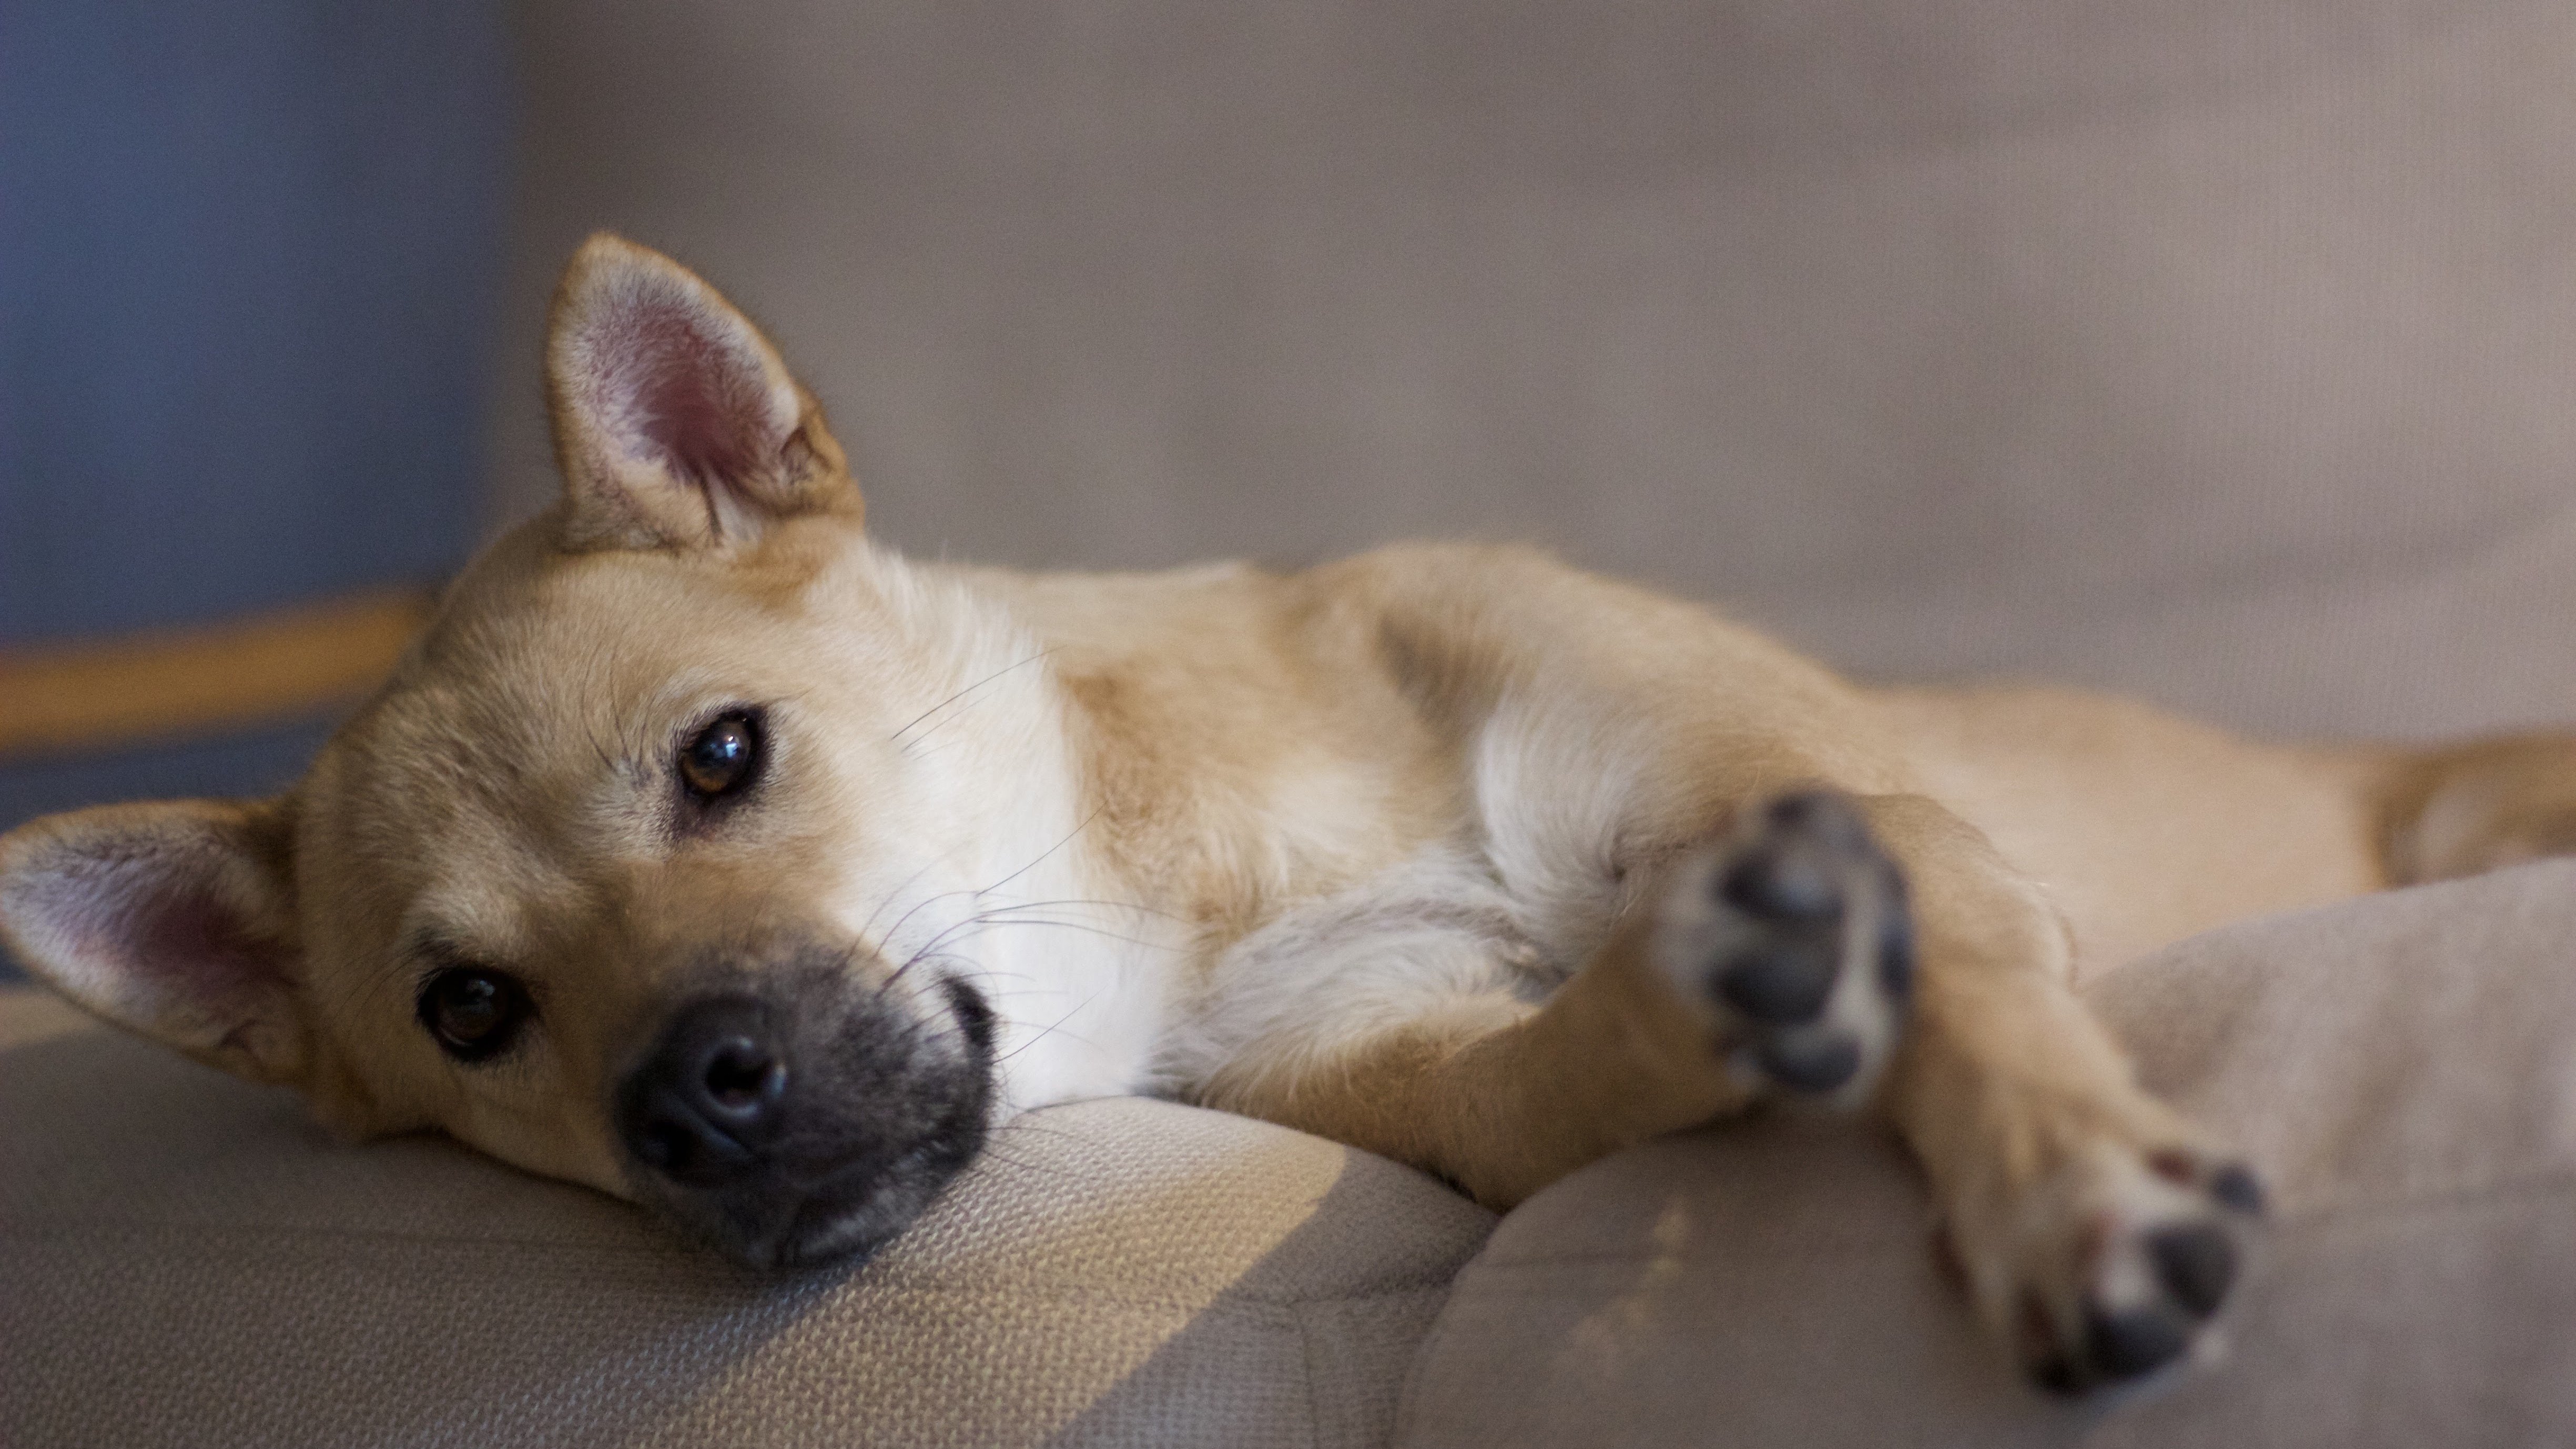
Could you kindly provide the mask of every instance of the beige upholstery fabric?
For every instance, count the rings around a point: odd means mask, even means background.
[[[1315,1139],[1240,1118],[1134,1099],[1057,1108],[1008,1131],[985,1166],[874,1265],[780,1281],[755,1278],[665,1240],[627,1207],[586,1191],[531,1179],[434,1139],[340,1148],[303,1123],[293,1103],[81,1022],[50,999],[22,989],[0,997],[0,1440],[13,1448],[162,1446],[887,1445],[1113,1444],[1355,1446],[1383,1443],[1407,1365],[1455,1270],[1487,1233],[1491,1217],[1418,1173]]]
[[[1379,1444],[1449,1277],[1488,1232],[1489,1217],[1412,1172],[1292,1132],[1165,1104],[1107,1101],[1045,1113],[1003,1139],[995,1160],[877,1265],[785,1282],[756,1280],[672,1245],[606,1198],[527,1178],[431,1139],[342,1149],[304,1125],[291,1104],[83,1023],[46,997],[0,994],[0,1392],[9,1445]],[[2228,928],[2105,976],[2091,990],[2157,1087],[2240,1140],[2271,1177],[2276,1225],[2231,1323],[2228,1359],[2146,1404],[2065,1408],[2022,1389],[1932,1268],[1920,1187],[1892,1146],[1839,1125],[1780,1121],[1721,1129],[1614,1157],[1526,1204],[1462,1274],[1414,1368],[1406,1446],[1561,1444],[2272,1446],[2365,1449],[2576,1442],[2576,863],[2555,863]]]
[[[1135,567],[1234,553],[1293,563],[1400,536],[1515,536],[1736,607],[1846,668],[1916,679],[1995,670],[2117,686],[2268,730],[2436,733],[2576,716],[2576,656],[2558,637],[2576,605],[2576,13],[2562,0],[1489,0],[1021,1],[827,6],[788,0],[538,0],[525,8],[526,144],[498,428],[509,512],[551,492],[535,376],[539,320],[558,267],[585,230],[616,225],[704,267],[770,324],[832,410],[890,540],[993,562]]]
[[[2226,928],[2108,974],[2088,994],[2137,1052],[2147,1081],[2240,1142],[2269,1175],[2276,1223],[2229,1327],[2233,1351],[2215,1368],[2128,1408],[2066,1407],[2022,1388],[1932,1266],[1920,1183],[1890,1143],[1786,1120],[1667,1141],[1601,1163],[1524,1204],[1462,1275],[1419,1368],[1400,1442],[1409,1448],[1580,1443],[1773,1446],[2247,1446],[2384,1449],[2576,1443],[2576,862],[2551,864]]]

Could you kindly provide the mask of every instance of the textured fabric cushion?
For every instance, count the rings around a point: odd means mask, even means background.
[[[2215,1367],[2127,1407],[2063,1406],[2021,1386],[1934,1268],[1920,1183],[1892,1145],[1861,1133],[1781,1120],[1672,1139],[1602,1162],[1523,1205],[1462,1275],[1419,1367],[1399,1442],[1412,1448],[1589,1442],[1766,1446],[2314,1446],[2318,1449],[2576,1443],[2576,864],[2553,863],[2243,924],[2186,942],[2098,979],[2088,995],[2137,1051],[2147,1081],[2247,1147],[2273,1187],[2274,1227],[2229,1323],[2230,1353]]]
[[[433,1138],[342,1148],[305,1125],[295,1104],[83,1022],[47,997],[0,992],[0,1439],[13,1446],[566,1445],[1377,1444],[1385,1439],[1406,1368],[1456,1269],[1488,1232],[1491,1216],[1411,1170],[1281,1128],[1164,1103],[1116,1099],[1042,1112],[1003,1134],[988,1160],[875,1264],[781,1280],[757,1278],[669,1242],[627,1207],[586,1191],[531,1179]]]
[[[2559,624],[2576,613],[2576,226],[2576,9],[2559,0],[1766,0],[1209,6],[1190,0],[999,0],[971,6],[818,6],[783,0],[546,0],[523,11],[529,80],[497,461],[518,509],[553,492],[535,374],[546,296],[582,233],[616,224],[703,267],[765,322],[829,407],[890,541],[994,562],[1138,567],[1233,553],[1292,563],[1406,535],[1522,537],[1740,609],[1846,668],[1913,678],[2007,671],[2115,686],[2274,731],[2435,732],[2557,721],[2576,709],[2576,662]]]

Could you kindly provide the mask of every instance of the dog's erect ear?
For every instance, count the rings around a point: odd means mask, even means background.
[[[252,1080],[291,1083],[305,1076],[311,1045],[303,1000],[291,870],[291,827],[285,809],[268,802],[178,801],[111,806],[46,817],[0,837],[0,933],[28,966],[77,1002],[112,1021]]]
[[[547,347],[548,398],[568,503],[563,543],[569,548],[695,548],[748,542],[779,519],[821,512],[857,513],[861,504],[842,449],[829,433],[819,410],[757,328],[697,275],[658,253],[604,233],[591,237],[575,256],[557,292]]]

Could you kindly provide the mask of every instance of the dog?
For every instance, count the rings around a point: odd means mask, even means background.
[[[869,1253],[901,1232],[1012,1114],[1076,1098],[1148,1091],[1269,1119],[1418,1165],[1497,1209],[1622,1146],[1783,1101],[1884,1121],[1920,1160],[1975,1310],[2041,1385],[2071,1393],[2151,1375],[2205,1344],[2263,1205],[2252,1168],[2148,1094],[2070,989],[2075,975],[2226,920],[2576,848],[2576,750],[2544,738],[2427,752],[2254,745],[2132,703],[2051,689],[1868,690],[1705,610],[1504,546],[1404,546],[1285,575],[1232,564],[1156,575],[1037,575],[905,560],[869,539],[843,450],[770,341],[702,279],[660,254],[604,234],[582,246],[556,294],[545,357],[563,497],[470,563],[392,675],[280,798],[115,805],[36,820],[0,839],[0,928],[22,961],[81,1007],[233,1073],[300,1089],[322,1120],[352,1137],[434,1128],[512,1164],[639,1202],[689,1236],[763,1268]]]

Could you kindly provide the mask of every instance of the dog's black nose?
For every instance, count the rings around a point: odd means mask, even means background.
[[[619,1092],[618,1128],[628,1147],[646,1164],[674,1180],[695,1186],[714,1186],[736,1179],[762,1162],[779,1123],[790,1072],[785,1052],[762,1004],[744,997],[715,997],[690,1003],[677,1011],[653,1051],[629,1076]]]

